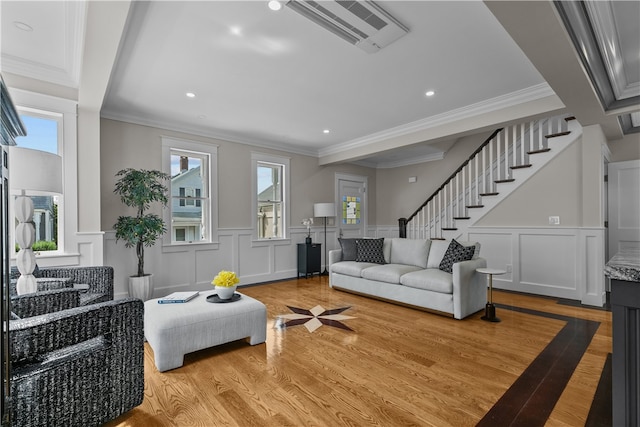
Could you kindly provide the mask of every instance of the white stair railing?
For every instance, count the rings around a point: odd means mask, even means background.
[[[528,167],[531,154],[548,151],[548,138],[568,133],[567,121],[563,115],[549,118],[513,125],[497,130],[427,201],[406,220],[400,219],[401,237],[404,229],[406,238],[423,239],[443,239],[443,230],[455,229],[456,220],[462,220],[469,217],[469,209],[478,209],[482,207],[482,197],[497,194],[497,183],[513,181],[513,168]]]

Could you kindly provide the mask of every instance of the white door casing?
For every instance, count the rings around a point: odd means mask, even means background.
[[[640,248],[640,160],[608,163],[608,207],[609,233],[608,252],[610,258],[622,249],[631,248]]]
[[[336,196],[338,237],[352,238],[365,237],[367,228],[367,177],[336,173]]]

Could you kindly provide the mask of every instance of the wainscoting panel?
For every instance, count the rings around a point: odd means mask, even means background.
[[[236,272],[240,279],[240,286],[297,277],[297,243],[303,243],[307,234],[305,227],[296,227],[291,229],[290,239],[274,241],[253,242],[251,229],[220,229],[218,233],[218,242],[209,244],[162,246],[161,242],[150,248],[145,248],[145,272],[154,273],[154,297],[160,297],[175,291],[192,290],[211,290],[211,282],[219,270],[231,270]],[[136,260],[134,248],[125,248],[123,241],[116,244],[114,231],[105,232],[104,244],[105,264],[113,266],[115,276],[114,291],[116,300],[128,296],[128,277],[136,272]],[[327,243],[330,250],[337,245],[336,227],[327,227]],[[324,227],[312,227],[311,236],[314,242],[324,243]]]
[[[271,266],[273,262],[273,244],[261,244],[257,246],[253,244],[251,231],[240,233],[238,237],[238,253],[233,253],[237,260],[238,269],[236,269],[240,276],[249,280],[261,276],[269,274],[272,270]]]
[[[517,263],[515,264],[516,268],[514,271],[514,260],[513,237],[511,233],[470,233],[465,240],[481,242],[480,256],[486,258],[486,254],[492,254],[491,260],[488,259],[487,267],[494,268],[501,268],[508,272],[504,275],[494,276],[494,284],[498,279],[503,280],[511,281],[515,270],[517,273]]]
[[[549,227],[529,228],[471,227],[467,236],[461,236],[461,239],[477,241],[481,243],[481,256],[485,258],[489,267],[508,270],[511,265],[512,275],[494,276],[494,288],[503,289],[576,300],[588,305],[601,306],[605,303],[604,256],[604,228],[571,228]]]
[[[543,234],[519,234],[520,257],[519,261],[520,267],[520,284],[535,287],[550,287],[569,292],[566,297],[570,295],[577,296],[573,293],[577,290],[576,261],[577,256],[576,249],[576,236],[570,235]]]

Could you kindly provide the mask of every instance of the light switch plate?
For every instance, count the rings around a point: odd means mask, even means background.
[[[558,216],[549,216],[549,225],[559,225],[560,223],[560,217]]]

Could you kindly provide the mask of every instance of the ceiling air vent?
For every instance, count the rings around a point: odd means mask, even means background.
[[[299,0],[291,0],[285,5],[354,45],[369,53],[374,53],[390,44],[408,33],[408,29],[380,7],[372,1],[337,0],[327,1]]]

